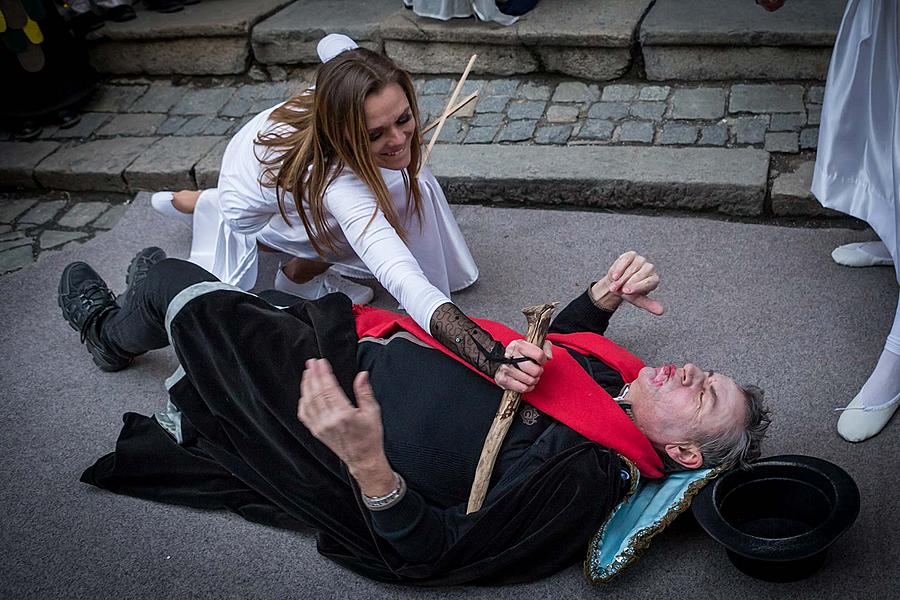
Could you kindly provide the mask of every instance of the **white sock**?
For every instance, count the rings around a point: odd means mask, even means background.
[[[861,242],[858,248],[864,252],[880,259],[891,259],[891,256],[886,245],[880,239],[875,241],[865,242]]]
[[[887,338],[884,349],[873,371],[857,395],[844,410],[838,422],[837,428],[840,435],[851,442],[861,441],[873,436],[883,429],[900,405],[900,299],[891,330]]]
[[[865,408],[872,409],[879,409],[896,398],[900,392],[900,356],[887,349],[884,349],[875,368],[857,396],[860,400],[860,404]]]

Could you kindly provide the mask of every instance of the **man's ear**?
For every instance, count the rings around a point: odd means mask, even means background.
[[[681,444],[667,444],[664,448],[667,455],[673,460],[682,466],[688,469],[696,469],[702,466],[703,462],[703,458],[699,448],[695,443],[683,443]]]

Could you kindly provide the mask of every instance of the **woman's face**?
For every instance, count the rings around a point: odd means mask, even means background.
[[[396,83],[391,83],[380,90],[369,94],[364,101],[364,109],[371,150],[376,165],[382,168],[400,170],[408,166],[411,159],[411,144],[414,132],[417,125],[402,87]]]

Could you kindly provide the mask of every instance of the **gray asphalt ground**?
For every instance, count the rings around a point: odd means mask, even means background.
[[[799,453],[822,457],[843,466],[860,486],[862,505],[857,524],[835,544],[823,569],[810,579],[794,584],[770,584],[748,578],[730,565],[723,550],[696,528],[680,527],[659,537],[638,564],[610,585],[591,587],[577,565],[541,582],[497,589],[474,587],[423,590],[374,583],[338,567],[316,554],[313,536],[253,525],[230,513],[200,511],[114,495],[79,483],[80,471],[113,448],[125,410],[150,414],[164,403],[163,379],[176,368],[170,350],[151,353],[120,374],[106,374],[95,369],[77,336],[62,320],[55,300],[58,275],[69,260],[88,260],[121,292],[128,260],[142,247],[159,244],[174,256],[186,256],[189,231],[152,213],[144,193],[114,229],[73,250],[43,255],[35,265],[0,279],[0,416],[4,425],[0,440],[0,598],[492,598],[808,598],[890,598],[900,594],[896,547],[900,534],[898,478],[900,426],[896,418],[882,434],[864,444],[850,445],[836,435],[834,407],[845,405],[865,379],[880,353],[899,291],[891,269],[852,269],[836,266],[828,255],[835,245],[872,236],[871,232],[836,229],[796,229],[685,218],[457,206],[455,210],[481,270],[481,281],[455,298],[465,311],[518,326],[523,322],[518,308],[539,302],[568,299],[583,290],[623,249],[636,248],[657,263],[664,281],[658,295],[669,311],[657,318],[628,306],[620,310],[607,334],[649,361],[691,361],[764,387],[776,414],[766,454]],[[378,305],[396,307],[382,292]],[[270,277],[275,262],[268,256],[266,271]]]

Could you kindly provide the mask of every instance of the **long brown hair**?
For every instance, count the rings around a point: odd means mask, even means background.
[[[269,120],[274,124],[256,137],[256,144],[264,148],[264,156],[257,158],[264,167],[260,184],[275,188],[281,215],[288,222],[285,207],[285,193],[290,192],[313,247],[321,257],[325,247],[336,253],[337,235],[327,227],[324,200],[326,190],[345,167],[351,169],[374,193],[377,205],[367,228],[380,210],[402,239],[406,240],[406,228],[401,223],[390,194],[371,153],[364,109],[365,98],[392,83],[400,85],[406,95],[416,126],[411,143],[411,160],[403,175],[407,198],[420,222],[422,218],[421,196],[416,175],[421,155],[421,139],[418,110],[413,82],[409,74],[398,67],[389,59],[369,50],[360,48],[343,52],[318,68],[315,91],[297,94],[272,113]],[[304,201],[309,209],[309,216],[303,208]]]

